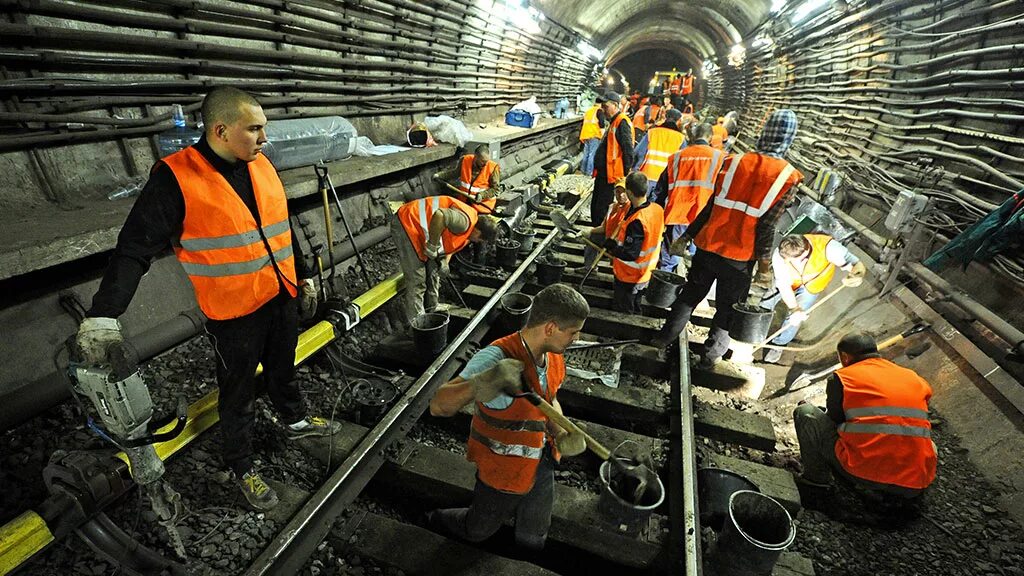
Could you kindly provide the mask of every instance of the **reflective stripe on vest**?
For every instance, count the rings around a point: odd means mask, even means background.
[[[494,161],[488,161],[472,183],[470,181],[473,177],[473,167],[474,155],[464,155],[461,161],[460,182],[460,189],[474,197],[481,192],[487,191],[490,187],[490,177],[496,165]]]
[[[440,209],[455,208],[467,215],[469,221],[469,225],[466,231],[460,234],[455,234],[446,228],[442,231],[440,252],[447,255],[455,254],[469,243],[469,238],[479,218],[477,211],[458,199],[448,196],[431,196],[406,203],[399,208],[396,215],[421,261],[426,261],[425,245],[429,235],[429,222],[434,212]]]
[[[846,421],[837,427],[839,437],[835,446],[836,457],[843,469],[856,477],[875,482],[915,489],[924,489],[934,480],[937,459],[931,439],[931,426],[928,416],[928,400],[931,395],[931,387],[914,372],[881,358],[869,358],[839,369],[836,374],[843,386],[843,409]]]
[[[601,137],[601,130],[597,116],[600,106],[594,105],[585,112],[581,129],[580,137],[580,141],[583,141]]]
[[[175,255],[192,283],[198,304],[205,315],[214,320],[234,319],[252,313],[281,292],[281,286],[294,297],[297,293],[297,281],[286,199],[283,185],[270,161],[263,154],[246,164],[256,202],[259,221],[268,223],[260,227],[252,212],[227,181],[195,147],[189,147],[163,159],[173,173],[181,189],[185,207],[185,214],[180,235],[173,242]]]
[[[757,206],[751,206],[742,201],[730,199],[729,194],[735,174],[741,164],[744,154],[740,154],[734,160],[724,178],[722,189],[715,197],[715,205],[728,209],[741,211],[758,218],[765,214],[771,207],[783,189],[789,177],[796,170],[793,166],[788,164],[776,178],[768,192]]]
[[[810,254],[801,271],[788,259],[787,262],[794,273],[794,278],[790,288],[794,290],[802,286],[810,293],[815,294],[822,292],[829,284],[834,276],[836,267],[827,257],[827,245],[833,239],[829,236],[822,234],[807,234],[803,236],[808,242],[811,248]]]
[[[691,94],[693,87],[694,76],[686,76],[683,80],[681,94],[686,95]]]
[[[628,118],[620,112],[612,122],[608,130],[605,135],[606,143],[606,159],[607,179],[608,183],[614,183],[625,175],[625,168],[623,164],[622,151],[616,136],[618,126],[624,121],[629,122]],[[634,132],[630,130],[630,137],[634,139]]]
[[[640,170],[647,176],[649,181],[657,182],[665,168],[670,156],[678,151],[683,141],[683,136],[681,132],[668,128],[658,127],[650,130],[647,135],[648,141],[648,150]]]
[[[613,271],[615,278],[622,282],[633,284],[649,281],[653,270],[657,265],[664,228],[664,212],[660,205],[650,202],[647,206],[635,212],[624,220],[623,225],[616,238],[617,243],[621,246],[624,242],[628,226],[634,221],[639,220],[644,229],[644,237],[640,252],[636,260],[628,261],[617,258],[613,259]]]
[[[667,178],[667,199],[665,211],[665,225],[688,224],[693,221],[706,204],[713,192],[715,181],[724,159],[724,153],[702,145],[692,145],[670,157]],[[694,179],[699,174],[700,179]]]
[[[487,437],[475,429],[471,429],[470,434],[473,439],[485,445],[490,451],[503,456],[512,456],[540,460],[543,453],[543,447],[534,447],[518,444],[507,444]]]

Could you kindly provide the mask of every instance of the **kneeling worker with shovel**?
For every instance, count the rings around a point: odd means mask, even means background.
[[[523,392],[532,392],[561,413],[556,395],[565,375],[564,351],[576,340],[589,313],[589,306],[583,296],[565,284],[554,284],[536,294],[525,329],[494,341],[473,356],[458,377],[440,387],[430,404],[431,415],[452,416],[471,401],[476,403],[468,444],[467,456],[478,468],[473,500],[468,508],[434,510],[429,515],[429,524],[472,542],[480,542],[492,536],[508,518],[515,517],[515,537],[517,544],[531,550],[542,550],[550,525],[553,500],[554,465],[562,455],[575,457],[586,449],[585,436],[578,429],[570,432],[553,423],[538,406],[526,398]]]

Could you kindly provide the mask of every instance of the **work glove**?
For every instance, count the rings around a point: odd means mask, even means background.
[[[301,320],[310,320],[315,316],[318,305],[318,291],[312,279],[304,279],[300,285],[301,290],[299,295],[300,299],[299,306]]]
[[[582,453],[586,450],[586,443],[584,435],[580,432],[575,433],[570,431],[562,430],[555,439],[555,445],[561,455],[569,457],[576,456]]]
[[[440,243],[432,243],[428,241],[425,245],[425,253],[428,259],[437,259],[441,253],[441,247]]]
[[[98,365],[107,363],[109,347],[123,342],[121,327],[117,319],[104,317],[86,317],[81,323],[76,339],[80,360],[86,365]]]
[[[849,272],[842,280],[842,284],[847,287],[856,287],[862,284],[866,273],[866,269],[863,263],[858,262],[852,266]]]
[[[790,325],[799,325],[806,321],[808,317],[808,313],[804,310],[798,307],[790,310],[788,316],[785,322]]]
[[[608,251],[613,251],[619,247],[618,242],[613,238],[606,238],[602,244],[602,248]]]
[[[438,173],[434,173],[432,176],[432,180],[435,182],[439,183],[443,183],[443,180],[439,171]]]
[[[772,271],[771,258],[767,258],[758,260],[757,268],[757,272],[753,280],[753,284],[766,288],[771,286],[773,276]]]
[[[676,256],[682,256],[688,253],[688,249],[692,239],[688,236],[684,234],[671,243],[669,249],[669,254]]]
[[[446,258],[440,258],[439,261],[438,271],[440,279],[448,279],[451,275],[451,271],[448,259]]]
[[[521,377],[524,366],[520,360],[507,358],[500,361],[493,367],[473,377],[469,380],[473,387],[474,398],[477,402],[484,403],[490,402],[503,393],[511,396],[522,392],[522,381]]]
[[[490,188],[483,191],[478,194],[477,201],[488,200],[497,196],[498,194],[498,190],[494,188]]]

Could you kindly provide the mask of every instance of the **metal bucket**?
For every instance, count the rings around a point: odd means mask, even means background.
[[[353,400],[358,407],[358,421],[365,426],[372,426],[379,422],[380,418],[387,410],[398,394],[398,388],[391,382],[377,378],[359,380],[352,388]]]
[[[516,292],[507,294],[501,297],[500,301],[501,309],[500,325],[505,333],[511,333],[519,330],[525,326],[531,309],[533,300],[532,297],[526,294]]]
[[[496,260],[499,267],[509,271],[514,270],[517,266],[517,254],[520,247],[520,242],[506,238],[499,240],[496,246]]]
[[[563,274],[567,264],[564,260],[551,258],[546,260],[538,260],[535,272],[535,277],[538,284],[542,286],[548,286],[559,282]]]
[[[648,484],[642,502],[638,504],[632,502],[630,498],[624,499],[613,489],[610,474],[622,474],[618,471],[612,472],[612,464],[608,461],[604,461],[599,468],[599,480],[601,484],[601,491],[598,504],[598,508],[608,522],[617,528],[620,533],[631,535],[637,535],[647,523],[652,512],[663,503],[665,495],[664,486],[656,472],[646,468]],[[631,460],[623,458],[618,459],[628,466],[634,464]]]
[[[759,492],[758,486],[745,477],[729,470],[718,468],[702,468],[697,470],[698,498],[701,523],[710,527],[717,532],[721,531],[724,521],[728,517],[729,501],[733,493],[742,490]]]
[[[650,305],[663,308],[667,308],[671,307],[686,281],[685,278],[674,273],[660,270],[653,270],[649,284],[644,294],[645,301]]]
[[[758,492],[742,490],[732,494],[729,501],[729,517],[717,542],[716,559],[722,576],[769,576],[780,555],[795,539],[796,529],[788,512],[779,502]]]
[[[532,229],[516,229],[513,231],[514,239],[520,243],[518,250],[518,254],[526,254],[533,250],[536,236],[536,231]]]
[[[741,303],[735,303],[732,308],[733,312],[728,332],[731,338],[740,342],[755,344],[762,343],[769,334],[769,329],[773,318],[774,312],[756,305]]]
[[[443,350],[447,344],[447,330],[449,322],[449,317],[447,313],[432,312],[418,315],[412,320],[413,340],[418,354],[422,356],[435,356]]]

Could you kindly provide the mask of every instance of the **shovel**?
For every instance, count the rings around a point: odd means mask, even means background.
[[[845,285],[841,285],[833,291],[825,295],[816,302],[806,311],[806,315],[809,317],[810,313],[822,305],[845,288]],[[761,348],[767,345],[780,334],[789,327],[789,322],[785,322],[777,331],[770,335],[762,342],[754,346],[752,351],[756,351]]]
[[[563,212],[555,211],[550,214],[551,221],[563,232],[569,235],[579,235],[579,232],[565,216]],[[598,250],[597,256],[584,275],[579,284],[581,288],[590,275],[596,268],[598,264],[608,251],[602,246],[598,246],[587,238],[580,236],[585,243]],[[624,223],[625,219],[620,220],[611,236],[613,238],[617,237]]]
[[[461,198],[465,200],[476,209],[482,208],[484,210],[483,214],[488,214],[500,218],[505,218],[506,214],[499,212],[466,193],[462,190],[447,182],[442,182],[444,186],[456,194]]]
[[[639,339],[631,339],[625,340],[607,342],[603,342],[579,344],[570,345],[566,350],[569,351],[609,347],[614,347],[637,343],[639,343]]]
[[[837,363],[819,372],[802,374],[796,378],[790,388],[791,391],[808,385],[832,372],[842,367],[842,363]],[[912,335],[922,332],[930,326],[924,323],[919,323],[899,334],[883,341],[877,344],[879,352],[902,341]]]
[[[515,395],[524,398],[536,406],[551,420],[556,424],[571,433],[580,434],[584,437],[588,448],[603,460],[610,462],[613,468],[620,472],[624,480],[620,483],[627,492],[632,487],[632,500],[634,504],[642,504],[647,489],[649,476],[655,473],[643,464],[628,466],[618,458],[612,456],[611,451],[600,443],[555,409],[546,401],[534,392]]]

